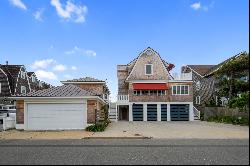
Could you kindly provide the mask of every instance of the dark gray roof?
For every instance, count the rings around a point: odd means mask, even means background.
[[[104,82],[106,81],[96,79],[91,77],[85,77],[83,78],[75,79],[64,81],[67,82]]]
[[[215,66],[217,65],[187,65],[187,66],[198,73],[203,76],[204,75]]]
[[[80,87],[75,86],[70,84],[71,85],[66,85],[54,87],[48,89],[35,91],[30,93],[26,94],[19,95],[19,97],[73,97],[90,96],[97,96],[96,94],[85,90],[80,88]]]

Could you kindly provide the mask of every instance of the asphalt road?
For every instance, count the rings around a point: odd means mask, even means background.
[[[94,165],[105,164],[127,164],[172,164],[176,165],[185,164],[200,164],[202,165],[207,164],[240,165],[249,165],[249,140],[159,140],[155,139],[149,140],[122,140],[61,140],[47,141],[43,140],[29,141],[19,140],[15,141],[5,140],[0,140],[0,164],[47,164],[89,164]]]

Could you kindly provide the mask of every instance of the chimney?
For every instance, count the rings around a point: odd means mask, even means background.
[[[8,65],[8,61],[6,61],[6,65]]]

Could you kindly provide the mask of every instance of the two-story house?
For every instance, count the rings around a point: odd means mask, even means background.
[[[50,85],[38,80],[34,73],[32,71],[32,74],[26,71],[26,69],[24,65],[9,65],[7,61],[5,65],[0,65],[0,104],[13,104],[12,100],[9,100],[8,97],[13,96],[17,96],[17,95],[29,93],[29,92],[41,89],[45,89],[50,87]]]
[[[182,73],[191,73],[192,75],[193,85],[193,89],[194,105],[199,111],[203,112],[204,108],[209,101],[213,98],[214,98],[216,103],[219,104],[219,100],[221,100],[221,104],[224,105],[227,101],[228,100],[224,97],[218,98],[218,86],[219,80],[216,78],[215,73],[223,64],[227,63],[227,62],[246,54],[246,52],[242,52],[238,54],[237,54],[216,65],[187,65],[182,67]],[[247,70],[245,79],[248,81],[249,75],[249,70],[248,72]]]
[[[141,52],[139,56],[126,65],[117,65],[118,87],[117,110],[118,120],[139,121],[190,121],[194,120],[193,103],[193,85],[191,73],[171,76],[170,71],[174,66],[166,61],[164,61],[156,51],[149,47]]]

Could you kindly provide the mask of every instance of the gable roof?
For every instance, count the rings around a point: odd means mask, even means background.
[[[87,91],[76,86],[69,84],[70,85],[65,85],[54,87],[52,87],[48,89],[40,90],[31,92],[27,94],[23,94],[16,96],[19,97],[75,97],[92,96],[98,96],[95,93]]]
[[[21,68],[21,67],[25,67],[22,65],[1,65],[1,67],[5,72],[8,76],[8,73],[11,77],[16,78],[18,77],[19,72]]]
[[[212,68],[216,65],[187,65],[187,66],[202,76],[206,74],[207,72],[211,70],[211,68]]]
[[[64,81],[61,82],[104,82],[106,81],[95,79],[97,78],[87,77],[82,77],[84,78],[75,79]]]
[[[132,69],[131,67],[131,71],[125,80],[129,80],[128,79],[132,73],[136,65],[138,60],[142,54],[149,50],[156,54],[158,56],[159,56],[160,59],[162,63],[164,68],[167,72],[170,77],[172,78],[172,77],[169,72],[174,66],[173,64],[168,63],[164,60],[161,58],[160,54],[153,49],[154,48],[148,47],[142,51],[138,56],[139,57],[137,57],[128,63],[127,66],[130,66],[131,64]],[[119,65],[117,66],[121,66],[123,65]],[[171,68],[168,67],[171,66]]]

